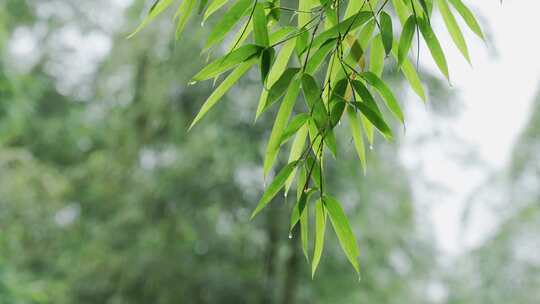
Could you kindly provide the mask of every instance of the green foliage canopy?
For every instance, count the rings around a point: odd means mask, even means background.
[[[392,140],[393,135],[388,116],[392,116],[404,127],[405,119],[401,106],[383,76],[385,67],[395,63],[419,97],[425,101],[425,92],[417,71],[409,58],[416,34],[418,47],[422,38],[439,70],[449,82],[450,77],[444,52],[431,23],[432,15],[437,7],[452,39],[466,60],[470,61],[467,45],[454,13],[457,13],[477,36],[483,39],[483,34],[472,13],[461,0],[346,0],[299,0],[297,4],[278,0],[265,1],[249,0],[200,0],[197,7],[195,0],[184,0],[176,10],[177,29],[176,34],[179,40],[189,17],[198,14],[202,20],[201,24],[218,12],[222,13],[215,23],[205,44],[205,50],[218,49],[228,40],[232,41],[222,56],[212,61],[193,77],[190,84],[211,79],[216,83],[221,75],[230,72],[208,98],[191,124],[190,129],[202,119],[252,66],[258,66],[262,88],[256,119],[272,107],[278,108],[264,158],[264,176],[268,176],[275,164],[280,150],[289,139],[294,137],[289,154],[289,163],[281,168],[264,193],[253,213],[252,218],[265,208],[282,189],[287,193],[296,176],[297,203],[291,213],[291,229],[300,221],[303,251],[308,256],[308,205],[316,201],[314,254],[311,259],[313,275],[316,270],[323,248],[326,220],[328,216],[344,252],[355,270],[359,273],[359,248],[340,203],[325,192],[325,163],[330,155],[337,159],[338,151],[334,129],[346,116],[361,165],[366,170],[366,141],[371,146],[374,140],[374,130],[378,130],[386,140]],[[138,32],[174,4],[174,0],[156,0],[147,16],[132,35]]]

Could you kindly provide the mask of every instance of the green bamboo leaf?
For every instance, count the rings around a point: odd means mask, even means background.
[[[485,40],[485,38],[482,30],[475,18],[473,14],[465,4],[460,0],[449,0],[450,2],[462,17],[471,30],[479,37],[483,40]]]
[[[229,0],[215,0],[213,1],[212,1],[205,12],[203,16],[203,21],[204,23],[207,19],[209,17],[218,10],[226,4]]]
[[[324,60],[330,52],[330,51],[334,49],[337,43],[337,39],[336,38],[332,38],[324,43],[308,60],[306,65],[305,72],[312,75],[316,73],[319,67]]]
[[[331,128],[334,128],[340,121],[343,115],[345,108],[344,96],[347,94],[347,90],[349,83],[347,78],[342,78],[336,83],[332,89],[331,95],[329,99],[330,114],[330,118]]]
[[[281,26],[278,28],[273,32],[269,34],[269,41],[270,45],[274,45],[280,42],[283,44],[283,48],[289,41],[297,39],[294,36],[297,30],[294,27],[290,26]]]
[[[313,8],[318,4],[318,0],[299,0],[298,3],[298,10],[301,11],[309,11]],[[310,21],[311,17],[309,14],[303,13],[299,13],[297,19],[298,17],[298,28],[301,28],[306,25]]]
[[[195,4],[195,0],[184,0],[180,6],[179,7],[175,16],[178,19],[176,29],[175,35],[177,40],[179,40],[182,32],[194,8]]]
[[[254,40],[255,44],[260,46],[267,47],[269,46],[269,40],[267,24],[267,19],[264,11],[264,7],[262,3],[257,3],[254,10],[253,15],[253,26]]]
[[[353,105],[376,127],[386,139],[391,140],[393,136],[391,130],[384,120],[380,114],[376,112],[370,107],[367,104],[359,102],[354,102]]]
[[[392,20],[390,16],[385,12],[383,11],[380,15],[380,20],[381,32],[382,42],[384,46],[385,54],[388,55],[390,54],[393,44],[393,29]]]
[[[317,127],[320,131],[325,129],[327,121],[327,115],[325,106],[321,97],[321,91],[315,80],[312,75],[306,74],[302,74],[302,87],[304,94],[306,102],[312,114],[312,116]]]
[[[371,108],[371,110],[378,114],[378,115],[382,116],[382,114],[374,98],[368,89],[361,81],[357,80],[353,80],[352,83],[354,90],[359,96],[364,103]]]
[[[273,48],[267,48],[263,50],[263,51],[260,58],[260,62],[261,80],[263,84],[263,86],[266,82],[267,77],[270,70],[275,53],[275,52]]]
[[[384,62],[385,52],[381,36],[379,33],[374,39],[371,46],[370,55],[370,63],[369,70],[379,77],[382,75],[384,68]]]
[[[335,100],[332,104],[332,108],[330,114],[331,127],[333,128],[338,124],[342,117],[345,109],[345,102],[341,100]]]
[[[411,15],[407,6],[403,1],[404,0],[392,0],[392,5],[402,25],[404,24],[409,17]]]
[[[208,3],[208,0],[200,0],[198,10],[198,14],[200,15],[205,8]]]
[[[360,75],[364,79],[372,86],[376,89],[383,98],[387,107],[402,124],[404,123],[404,116],[398,103],[392,92],[386,84],[378,77],[374,74],[369,72],[365,72]]]
[[[261,113],[265,111],[283,96],[289,87],[293,78],[297,75],[300,70],[299,68],[287,68],[283,73],[279,79],[273,84],[267,94],[266,104],[265,104],[263,109]]]
[[[433,58],[439,69],[449,81],[449,75],[448,68],[445,56],[441,46],[437,38],[430,25],[422,18],[416,18],[421,32]]]
[[[439,9],[440,11],[446,26],[455,44],[460,51],[468,62],[471,63],[468,48],[465,39],[457,22],[448,5],[447,0],[438,0]]]
[[[361,166],[365,173],[367,165],[365,149],[364,141],[361,133],[360,126],[357,115],[353,108],[349,107],[348,106],[347,110],[349,121],[349,126],[351,130],[351,133],[353,137],[354,146],[358,156],[361,163]]]
[[[300,217],[300,218],[301,240],[303,253],[307,261],[309,261],[308,249],[309,229],[308,209],[308,204],[305,204],[305,207],[304,207]]]
[[[424,15],[425,15],[429,23],[431,9],[428,6],[428,2],[427,4],[426,0],[417,0],[420,2],[423,12],[424,10]]]
[[[217,76],[243,62],[253,57],[257,57],[262,52],[263,48],[255,45],[250,44],[241,47],[231,52],[209,64],[194,76],[193,75],[192,82],[200,81],[210,79]]]
[[[307,158],[306,166],[311,172],[311,180],[313,181],[317,188],[321,189],[321,181],[322,175],[320,165],[320,158],[316,161],[312,155],[309,155]]]
[[[205,102],[191,124],[189,128],[190,129],[201,119],[205,116],[210,109],[221,99],[224,95],[239,79],[243,75],[247,72],[252,65],[256,62],[256,57],[241,64],[232,72],[228,75],[225,79],[212,93]]]
[[[398,67],[401,67],[402,64],[407,57],[411,46],[415,31],[416,27],[415,16],[410,16],[406,21],[403,27],[402,33],[400,37],[398,49],[398,57],[397,55],[398,63]]]
[[[407,57],[405,57],[402,62],[400,68],[405,77],[416,94],[425,102],[426,98],[425,92],[420,78],[413,65]],[[398,52],[395,47],[392,52],[392,54],[398,61]],[[397,41],[393,42],[397,45]]]
[[[325,142],[326,146],[331,153],[334,158],[337,158],[337,141],[334,133],[332,129],[325,130],[324,144]]]
[[[281,137],[288,121],[297,98],[300,88],[300,80],[296,77],[290,84],[286,94],[278,112],[270,137],[267,147],[264,160],[264,176],[267,176],[272,167],[279,150]]]
[[[301,165],[299,169],[298,168],[299,172],[297,183],[296,195],[297,203],[301,200],[302,196],[306,190],[310,191],[310,188],[308,188],[307,179],[307,171],[308,163],[304,161],[303,165]],[[300,208],[296,214],[296,218],[293,222],[293,218],[291,218],[291,224],[294,223],[295,224],[298,222],[300,214],[302,209]],[[291,231],[294,227],[291,225]],[[294,209],[293,208],[293,212],[294,214]],[[293,217],[295,215],[293,214],[292,214]]]
[[[147,15],[143,20],[139,26],[128,36],[128,39],[131,38],[143,29],[150,23],[158,16],[166,10],[173,2],[173,0],[156,0],[150,9]]]
[[[211,47],[217,43],[221,42],[227,33],[229,33],[236,23],[251,10],[252,0],[238,0],[223,16],[221,20],[214,26],[205,45],[205,50]]]
[[[326,210],[324,209],[324,205],[321,199],[316,202],[315,209],[315,242],[311,268],[312,268],[312,279],[314,276],[320,261],[324,247],[325,232],[326,224]]]
[[[302,154],[305,144],[308,133],[308,125],[305,124],[298,130],[291,146],[289,157],[289,162],[299,159]],[[287,180],[285,187],[285,194],[286,196],[293,182],[295,173],[297,172],[295,168],[291,176]]]
[[[354,235],[350,227],[349,222],[340,204],[336,199],[329,196],[324,196],[323,201],[330,218],[331,222],[340,244],[348,259],[357,273],[360,274],[360,269],[358,261],[359,254],[359,249]]]
[[[301,113],[294,117],[291,121],[287,127],[283,132],[280,143],[283,144],[291,137],[296,133],[297,133],[299,129],[305,125],[310,118],[310,115],[306,113]]]
[[[358,41],[362,49],[367,49],[369,41],[371,40],[376,24],[374,19],[372,19],[369,21],[363,26],[358,35]]]
[[[272,87],[279,79],[286,69],[287,66],[295,46],[295,38],[285,42],[282,48],[279,52],[274,63],[271,67],[267,79],[267,87]],[[257,108],[255,120],[264,112],[267,107],[267,103],[269,91],[264,87],[259,99],[259,103]]]
[[[264,193],[258,204],[256,208],[251,215],[251,219],[252,219],[265,208],[268,204],[276,195],[283,187],[287,179],[299,162],[295,161],[288,164],[283,168],[281,170],[276,176]]]
[[[362,11],[344,20],[335,26],[327,30],[322,32],[316,36],[313,40],[311,44],[312,48],[316,49],[320,47],[323,43],[333,38],[337,38],[341,35],[344,35],[347,31],[351,31],[361,26],[367,22],[372,19],[373,13],[371,12]],[[300,52],[301,53],[305,51],[305,49]]]

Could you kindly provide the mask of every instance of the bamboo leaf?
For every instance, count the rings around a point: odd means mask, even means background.
[[[251,0],[238,0],[223,16],[221,20],[214,26],[205,45],[205,49],[207,49],[218,43],[222,41],[226,34],[229,33],[235,24],[240,21],[241,18],[247,14],[250,10],[252,2]]]
[[[370,56],[370,63],[369,70],[379,77],[382,75],[384,68],[384,62],[385,52],[381,36],[379,33],[374,39],[371,45]]]
[[[131,38],[143,29],[150,23],[158,16],[166,10],[173,2],[173,0],[156,0],[150,9],[147,15],[143,20],[139,26],[135,29],[135,31],[128,36],[128,39]]]
[[[310,118],[310,115],[306,113],[301,113],[294,117],[284,131],[282,135],[280,143],[282,144],[284,143],[291,137],[296,133],[297,133],[300,128],[303,127]]]
[[[205,22],[208,17],[209,17],[218,10],[226,4],[229,0],[215,0],[213,1],[212,1],[205,12],[203,16],[203,22]]]
[[[279,79],[286,69],[291,56],[295,46],[295,38],[294,38],[286,42],[285,43],[282,48],[279,52],[274,63],[271,67],[267,77],[267,86],[272,87]],[[257,108],[255,120],[264,112],[267,107],[267,103],[269,91],[264,87],[259,99],[259,103]]]
[[[391,130],[384,120],[380,114],[372,110],[367,104],[359,102],[353,102],[354,106],[377,128],[386,139],[391,140],[393,136]]]
[[[271,67],[275,52],[273,48],[267,48],[262,51],[262,53],[260,59],[260,64],[261,80],[263,84],[263,86],[266,82],[267,77]]]
[[[402,124],[404,123],[404,116],[398,103],[392,92],[386,84],[378,77],[374,74],[369,72],[365,72],[361,74],[361,77],[365,79],[371,86],[375,87],[379,93],[383,98],[387,107]]]
[[[363,137],[361,133],[359,121],[356,113],[353,108],[349,107],[348,106],[347,110],[349,121],[349,125],[353,139],[354,145],[362,167],[365,173],[367,165],[365,150],[365,147]]]
[[[279,150],[281,137],[288,121],[297,98],[300,88],[300,80],[297,78],[290,83],[286,94],[278,112],[267,146],[264,161],[264,175],[267,175],[272,167]]]
[[[430,25],[422,18],[416,18],[421,32],[433,58],[439,69],[449,81],[449,75],[448,68],[445,56],[440,44],[437,38]]]
[[[349,222],[339,202],[335,199],[329,196],[324,196],[323,201],[340,244],[348,259],[357,273],[359,274],[360,270],[358,261],[359,253],[359,249],[354,235],[350,227]]]
[[[354,89],[354,91],[359,95],[361,99],[365,104],[371,108],[371,110],[378,114],[378,115],[382,115],[381,111],[380,111],[374,98],[371,94],[368,89],[362,82],[358,80],[355,80],[351,82]]]
[[[215,77],[243,62],[253,57],[257,57],[262,52],[263,48],[255,45],[250,44],[241,47],[231,52],[209,64],[194,76],[193,75],[192,81],[200,81],[210,79]]]
[[[176,29],[175,35],[177,40],[179,40],[182,32],[194,8],[195,4],[195,0],[184,0],[178,9],[175,17],[178,19]]]
[[[485,40],[485,38],[482,30],[478,23],[473,14],[465,4],[460,0],[449,0],[451,4],[455,7],[458,12],[462,17],[471,30],[479,37],[483,40]]]
[[[337,39],[333,38],[324,43],[308,60],[306,65],[305,72],[312,75],[316,73],[318,68],[330,52],[331,50],[335,48],[337,41]]]
[[[402,62],[400,68],[406,79],[415,93],[425,102],[426,98],[425,92],[421,81],[419,76],[413,65],[407,57],[405,57]],[[395,47],[392,52],[393,56],[398,60],[398,52]],[[397,43],[395,40],[394,42],[396,45]]]
[[[312,42],[312,48],[318,49],[322,44],[328,40],[333,38],[337,38],[341,35],[343,35],[348,31],[354,30],[367,22],[373,17],[371,12],[362,11],[344,20],[335,26],[327,30],[322,32],[315,37]],[[306,50],[304,49],[302,52]]]
[[[223,96],[240,78],[244,74],[248,71],[251,66],[256,62],[256,58],[254,58],[245,62],[241,64],[229,75],[225,79],[212,93],[205,102],[195,118],[191,124],[189,128],[190,129],[201,119],[207,114],[207,113]]]
[[[419,1],[423,11],[424,11],[424,15],[425,15],[429,23],[430,16],[430,13],[431,11],[427,4],[426,0],[417,0]]]
[[[439,8],[440,11],[446,26],[455,44],[460,51],[468,62],[471,63],[468,48],[465,39],[457,22],[448,5],[447,0],[438,0]]]
[[[398,58],[398,67],[401,67],[402,64],[407,57],[407,55],[409,52],[416,27],[415,16],[410,16],[406,21],[403,27],[399,42],[397,60]]]
[[[390,16],[385,12],[383,11],[380,15],[380,20],[381,32],[382,42],[384,46],[385,54],[388,55],[390,54],[393,44],[393,29],[392,20]]]
[[[305,124],[298,130],[291,146],[289,157],[289,162],[299,159],[302,154],[305,144],[308,133],[308,126]],[[287,180],[285,187],[285,194],[287,194],[293,182],[295,173],[297,172],[295,168],[291,176]]]
[[[312,75],[306,74],[302,74],[302,88],[304,93],[305,99],[310,109],[315,123],[320,131],[324,129],[326,125],[327,119],[326,109],[321,97],[321,91],[315,80]]]
[[[308,249],[309,229],[309,223],[308,214],[309,208],[307,203],[306,202],[305,206],[302,211],[300,218],[301,240],[303,253],[307,261],[309,261]]]
[[[287,68],[283,73],[279,79],[274,83],[268,92],[266,102],[263,109],[261,113],[265,111],[273,104],[281,98],[285,93],[289,87],[293,78],[297,75],[300,70],[299,68]]]
[[[326,223],[326,210],[324,209],[324,205],[321,199],[316,201],[315,210],[315,242],[311,268],[312,268],[312,279],[314,276],[320,261],[323,252],[324,246],[325,233]]]
[[[208,3],[208,0],[200,0],[198,10],[198,14],[200,15]]]
[[[283,168],[281,170],[276,176],[263,195],[258,204],[256,208],[251,215],[251,219],[252,219],[265,208],[268,204],[284,186],[285,182],[299,162],[295,161],[288,164]]]
[[[254,40],[255,44],[261,46],[265,47],[269,46],[269,39],[267,27],[267,19],[264,10],[263,3],[257,3],[253,15],[253,26]]]

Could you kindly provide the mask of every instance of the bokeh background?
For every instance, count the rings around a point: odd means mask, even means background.
[[[362,278],[359,282],[330,231],[318,274],[312,281],[308,264],[299,250],[298,237],[288,238],[288,213],[294,201],[280,197],[256,220],[249,222],[249,215],[263,190],[262,157],[274,114],[268,113],[254,125],[253,120],[259,92],[258,75],[253,71],[189,134],[186,127],[211,89],[211,82],[188,86],[188,79],[204,64],[207,55],[200,52],[208,29],[192,21],[180,41],[174,41],[174,24],[168,14],[131,40],[125,38],[138,24],[151,3],[140,0],[0,0],[0,304],[53,303],[415,303],[540,303],[540,97],[536,96],[540,75],[540,44],[535,33],[540,26],[538,1],[469,1],[488,35],[487,42],[477,41],[469,32],[473,68],[460,58],[447,34],[439,27],[451,68],[451,84],[440,79],[424,47],[420,49],[420,66],[430,99],[426,105],[412,95],[390,65],[385,74],[397,90],[408,117],[407,130],[394,143],[378,142],[370,153],[367,175],[362,173],[346,131],[341,132],[340,159],[329,167],[328,185],[344,204],[361,247]]]

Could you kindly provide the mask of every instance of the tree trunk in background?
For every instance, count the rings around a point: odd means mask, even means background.
[[[268,240],[265,257],[265,267],[264,290],[262,294],[262,303],[266,304],[270,304],[274,303],[276,285],[276,261],[278,257],[277,255],[279,244],[279,212],[280,208],[276,204],[267,209],[266,228]]]
[[[286,271],[285,276],[283,289],[282,304],[292,304],[296,302],[296,295],[298,284],[299,264],[301,256],[299,246],[300,238],[296,237],[288,243],[290,254],[286,262],[285,271]]]

